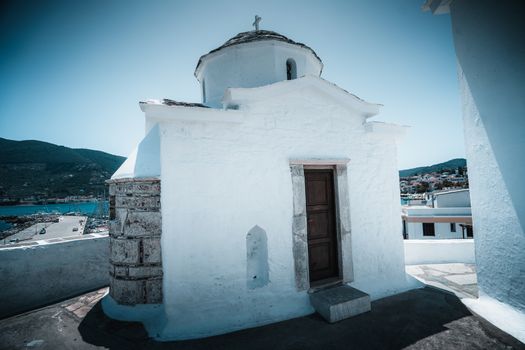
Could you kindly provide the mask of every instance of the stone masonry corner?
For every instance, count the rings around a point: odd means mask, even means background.
[[[110,198],[110,296],[120,304],[128,305],[143,304],[157,304],[162,303],[162,265],[160,240],[161,236],[160,179],[121,179],[108,181]]]

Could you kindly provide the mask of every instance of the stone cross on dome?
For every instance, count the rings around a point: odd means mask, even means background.
[[[256,31],[259,31],[259,22],[260,22],[262,18],[257,15],[255,15],[255,19],[253,24],[251,25],[254,26]]]

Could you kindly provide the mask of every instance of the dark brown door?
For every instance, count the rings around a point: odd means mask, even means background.
[[[307,227],[309,262],[309,271],[310,281],[312,282],[339,276],[338,266],[337,247],[337,238],[335,220],[335,206],[334,195],[333,174],[332,170],[305,170],[306,199],[307,217]]]
[[[473,238],[473,226],[469,225],[466,226],[467,233],[467,237],[469,238]]]

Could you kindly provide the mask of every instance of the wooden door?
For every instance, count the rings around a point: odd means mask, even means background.
[[[333,171],[329,169],[317,170],[311,170],[305,169],[306,202],[307,220],[308,254],[309,252],[309,270],[310,282],[339,277],[337,240],[335,216],[334,184],[333,177]]]
[[[473,226],[471,225],[467,225],[466,227],[467,233],[467,237],[469,238],[473,238]]]

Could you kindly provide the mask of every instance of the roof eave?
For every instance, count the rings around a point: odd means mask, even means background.
[[[362,114],[365,118],[369,118],[378,114],[383,105],[368,102],[345,90],[333,83],[329,82],[322,78],[311,75],[307,75],[293,80],[287,80],[259,87],[251,88],[230,88],[226,90],[223,100],[223,105],[227,106],[232,105],[238,105],[249,104],[260,100],[261,93],[268,98],[275,96],[281,96],[286,93],[298,90],[290,88],[290,84],[303,84],[305,87],[310,86],[327,91],[332,91],[331,95],[342,104],[346,105]]]
[[[376,121],[373,121],[365,123],[365,128],[366,132],[371,133],[378,135],[388,135],[392,136],[397,140],[402,140],[406,135],[410,127],[405,125],[401,125],[390,123],[380,122]]]
[[[212,122],[217,123],[242,123],[244,120],[244,113],[236,110],[227,110],[212,108],[208,108],[192,107],[176,105],[171,106],[159,103],[152,103],[144,104],[144,103],[140,105],[142,111],[146,114],[146,118],[151,121],[157,122],[168,121]]]

